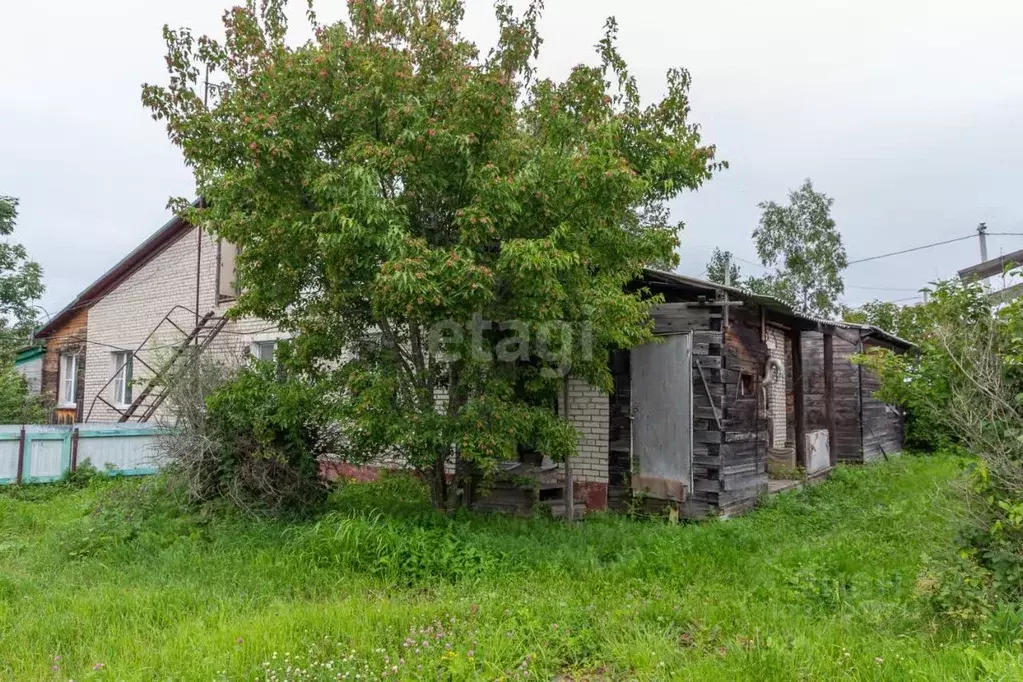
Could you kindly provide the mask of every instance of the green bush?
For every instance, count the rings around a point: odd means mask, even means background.
[[[186,488],[191,500],[198,503],[223,501],[246,510],[276,513],[308,509],[325,500],[326,488],[319,478],[318,457],[332,450],[336,440],[330,408],[331,395],[325,387],[300,377],[284,375],[273,363],[254,363],[223,377],[216,377],[216,372],[205,372],[199,385],[209,387],[198,407],[185,404],[179,409],[174,434],[164,446],[170,474]],[[180,381],[180,385],[195,385],[197,381]],[[209,374],[216,379],[210,387]]]
[[[22,424],[41,423],[45,421],[45,410],[39,397],[29,394],[26,379],[16,370],[13,361],[3,359],[0,363],[0,423],[9,424]]]

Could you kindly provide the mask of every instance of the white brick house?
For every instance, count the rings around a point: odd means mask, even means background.
[[[64,371],[64,382],[81,382],[80,388],[68,387],[63,393],[80,396],[73,405],[80,421],[116,422],[121,414],[106,403],[125,408],[142,389],[153,368],[159,369],[196,326],[197,317],[211,312],[219,318],[233,305],[234,249],[180,219],[175,217],[97,280],[48,323],[46,331],[58,328],[73,316],[87,312],[87,334],[78,334],[84,342],[77,354],[78,376],[73,379]],[[223,362],[240,363],[249,353],[267,355],[275,341],[285,336],[268,323],[251,317],[228,321],[205,352]],[[138,350],[127,371],[123,370],[126,360]]]

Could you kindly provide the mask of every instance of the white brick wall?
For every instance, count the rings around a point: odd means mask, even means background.
[[[608,449],[610,404],[608,395],[577,378],[570,378],[568,391],[569,407],[568,414],[570,420],[579,433],[577,448],[577,455],[570,460],[574,481],[608,483]],[[564,415],[564,399],[563,394],[559,398],[559,413]]]
[[[784,373],[769,388],[767,397],[768,403],[768,414],[772,430],[772,447],[783,448],[786,444],[787,429],[786,414],[786,385]],[[786,345],[786,336],[783,330],[768,326],[766,330],[766,342],[770,358],[779,360],[784,368],[786,357],[785,349]]]
[[[85,401],[83,417],[91,411],[88,421],[117,421],[118,413],[95,398],[102,389],[104,399],[114,402],[114,387],[105,385],[115,373],[114,353],[117,349],[132,350],[138,347],[177,304],[193,311],[196,304],[196,270],[199,269],[199,313],[204,314],[212,309],[219,315],[225,313],[230,304],[216,305],[218,242],[203,232],[201,260],[198,264],[198,233],[194,227],[108,293],[90,309],[88,319],[88,338],[85,380]],[[280,336],[269,323],[252,317],[229,322],[207,351],[215,357],[229,363],[241,362],[253,340],[266,340]],[[143,360],[157,369],[170,351],[169,346],[181,342],[185,334],[165,322],[140,356]],[[179,309],[170,317],[187,335],[195,326],[194,314]],[[133,370],[135,395],[144,388],[143,380],[152,373],[140,362],[136,362]]]

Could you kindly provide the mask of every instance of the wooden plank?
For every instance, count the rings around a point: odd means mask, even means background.
[[[826,413],[825,420],[829,441],[830,466],[834,467],[837,463],[834,388],[834,360],[833,338],[832,334],[826,332],[823,339],[824,365],[824,387],[825,391],[824,400]]]
[[[25,448],[26,442],[26,431],[25,426],[22,426],[20,430],[19,447],[17,465],[16,481],[17,485],[21,485],[23,481]]]
[[[77,471],[78,450],[79,434],[79,429],[76,425],[73,430],[71,448],[71,471]]]
[[[805,470],[808,466],[805,438],[806,429],[805,414],[805,398],[803,365],[802,332],[794,328],[790,333],[792,353],[793,390],[794,398],[794,416],[796,463]]]
[[[694,362],[698,370],[701,381],[704,389],[710,402],[714,415],[714,421],[716,422],[719,432],[721,428],[719,409],[712,397],[710,389],[706,378],[704,372],[700,358],[694,358]]]

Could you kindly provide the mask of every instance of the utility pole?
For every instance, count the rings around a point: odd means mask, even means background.
[[[986,239],[987,235],[987,227],[985,221],[978,224],[977,230],[980,248],[980,262],[983,263],[987,262],[988,258],[987,243]],[[983,278],[982,283],[985,288],[989,286],[989,278]]]
[[[731,286],[731,275],[732,255],[729,251],[725,251],[724,284],[727,288]],[[723,321],[723,330],[727,330],[729,325],[729,296],[727,290],[724,292]]]

